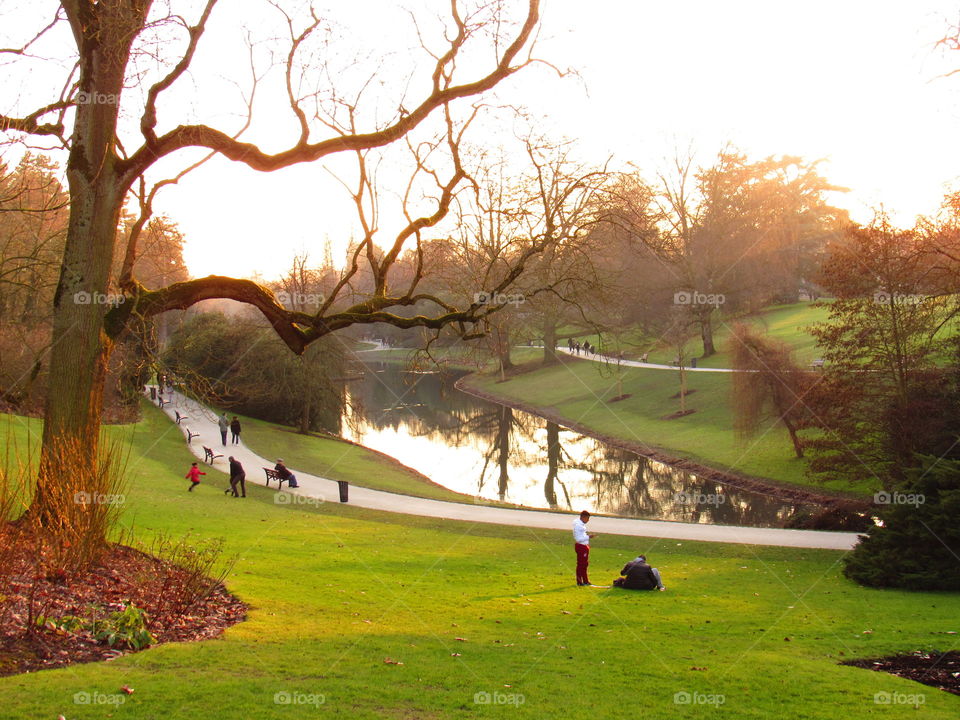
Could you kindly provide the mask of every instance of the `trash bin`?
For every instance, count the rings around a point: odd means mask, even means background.
[[[348,491],[349,485],[347,481],[337,481],[339,488],[339,498],[341,503],[345,503],[348,502]]]
[[[157,399],[157,389],[155,386],[151,386],[150,389],[151,400],[154,401]]]
[[[690,367],[693,368],[697,368],[697,358],[695,357],[691,359],[691,363]]]

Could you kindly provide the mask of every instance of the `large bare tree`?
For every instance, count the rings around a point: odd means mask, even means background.
[[[364,152],[400,142],[429,119],[441,118],[447,146],[455,151],[467,122],[454,119],[450,104],[488,92],[531,61],[530,48],[539,20],[539,0],[473,4],[452,0],[439,39],[427,37],[429,29],[417,22],[417,32],[432,69],[419,97],[404,97],[388,120],[366,122],[345,98],[373,92],[376,77],[352,95],[341,88],[328,91],[347,115],[318,110],[320,91],[306,92],[298,77],[323,50],[323,43],[310,44],[313,37],[325,30],[327,19],[311,8],[305,16],[283,10],[281,1],[269,3],[286,18],[290,40],[282,50],[289,110],[297,129],[285,148],[271,153],[233,133],[205,124],[161,124],[160,118],[184,118],[179,106],[168,101],[173,89],[190,73],[218,0],[206,0],[193,21],[184,19],[195,4],[146,0],[66,0],[48,3],[51,22],[18,46],[0,49],[13,63],[25,62],[44,39],[66,23],[71,33],[74,66],[65,70],[59,90],[33,110],[17,109],[19,98],[0,98],[0,136],[53,139],[69,152],[66,169],[71,204],[67,235],[55,300],[50,386],[46,410],[35,515],[54,525],[46,509],[66,473],[83,476],[95,467],[106,370],[114,343],[134,321],[211,298],[230,298],[256,306],[291,350],[300,354],[314,339],[356,323],[386,322],[401,327],[459,327],[465,332],[490,308],[475,304],[458,309],[438,300],[432,313],[404,317],[390,310],[422,302],[416,281],[395,291],[388,281],[389,271],[405,246],[420,243],[422,232],[441,221],[466,173],[454,153],[451,170],[443,177],[431,170],[438,188],[432,210],[409,218],[383,252],[374,250],[374,232],[366,232],[337,291],[347,287],[362,263],[373,278],[373,293],[354,305],[337,307],[332,298],[312,314],[282,306],[270,291],[250,280],[213,276],[147,289],[133,274],[138,234],[131,232],[119,281],[112,278],[123,204],[148,171],[162,161],[165,172],[181,158],[181,170],[196,162],[197,150],[215,154],[265,173],[343,153],[355,153],[363,166]],[[80,467],[64,467],[65,446],[82,448]],[[107,305],[89,301],[120,290],[124,301]],[[129,133],[121,119],[139,117],[135,133]],[[322,57],[315,86],[324,80]],[[505,284],[517,277],[508,272]]]

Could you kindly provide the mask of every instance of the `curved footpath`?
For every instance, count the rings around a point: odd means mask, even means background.
[[[857,543],[857,533],[741,527],[597,516],[592,519],[590,530],[599,533],[668,539],[840,550],[849,550]],[[435,500],[352,486],[349,491],[349,504],[369,509],[454,520],[570,531],[575,514],[506,508]],[[174,421],[177,412],[187,417],[178,425],[185,438],[188,430],[197,434],[190,442],[190,449],[202,462],[204,455],[203,445],[224,456],[204,469],[228,473],[227,457],[232,455],[244,465],[247,482],[265,485],[264,467],[272,468],[276,461],[264,459],[242,444],[234,445],[221,443],[216,413],[205,406],[176,392],[163,393],[166,402],[162,410]],[[290,505],[307,504],[318,501],[338,501],[338,482],[292,468],[300,487],[287,491]]]

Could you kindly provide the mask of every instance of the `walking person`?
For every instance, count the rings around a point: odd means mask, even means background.
[[[199,470],[198,463],[194,461],[187,473],[184,477],[191,480],[191,484],[188,490],[192,492],[195,487],[200,484],[199,475],[206,475],[206,473]]]
[[[575,543],[574,547],[577,559],[576,570],[577,586],[587,586],[591,585],[588,576],[589,554],[590,549],[589,544],[591,538],[595,537],[595,533],[590,533],[586,531],[586,526],[590,519],[590,513],[585,510],[580,513],[579,518],[574,520],[573,525],[573,536]]]
[[[239,420],[237,416],[234,416],[230,424],[231,438],[232,444],[239,444],[240,442],[241,425]]]
[[[229,456],[230,482],[230,488],[224,491],[227,494],[232,492],[232,497],[246,497],[245,490],[245,472],[240,462],[236,460],[233,456]],[[238,483],[242,494],[238,495],[237,489]]]
[[[227,418],[226,413],[221,413],[221,414],[218,420],[218,424],[221,436],[223,446],[226,446],[227,442],[227,432],[230,427],[230,422]]]

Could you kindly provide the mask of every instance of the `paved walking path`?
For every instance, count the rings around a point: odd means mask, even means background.
[[[596,353],[590,353],[582,350],[578,353],[566,347],[558,346],[557,351],[571,356],[595,361],[613,364],[617,364],[616,358]],[[677,371],[679,366],[648,363],[632,360],[624,360],[620,361],[620,365],[630,367],[639,367],[648,369],[669,370]],[[723,373],[744,372],[744,371],[731,368],[717,368],[691,367],[686,364],[683,370],[693,372],[719,372]]]
[[[791,547],[848,550],[856,544],[858,535],[853,533],[743,527],[595,516],[590,522],[590,530],[597,533],[672,539]],[[575,514],[569,513],[503,508],[482,505],[434,500],[351,486],[349,490],[349,503],[363,508],[446,519],[570,531]],[[201,481],[223,488],[228,486],[226,476],[221,477],[216,471],[228,472],[227,456],[233,455],[245,467],[247,483],[266,485],[263,467],[274,467],[277,458],[268,460],[256,454],[243,444],[231,445],[228,432],[228,445],[222,445],[216,412],[176,392],[164,392],[164,412],[174,421],[177,412],[187,417],[178,425],[186,438],[187,430],[199,434],[190,441],[190,448],[201,461],[204,456],[203,445],[224,456],[204,468],[208,474]],[[298,488],[283,492],[291,505],[339,501],[337,481],[313,475],[291,467],[299,484]],[[190,482],[184,478],[183,484],[185,493]]]

